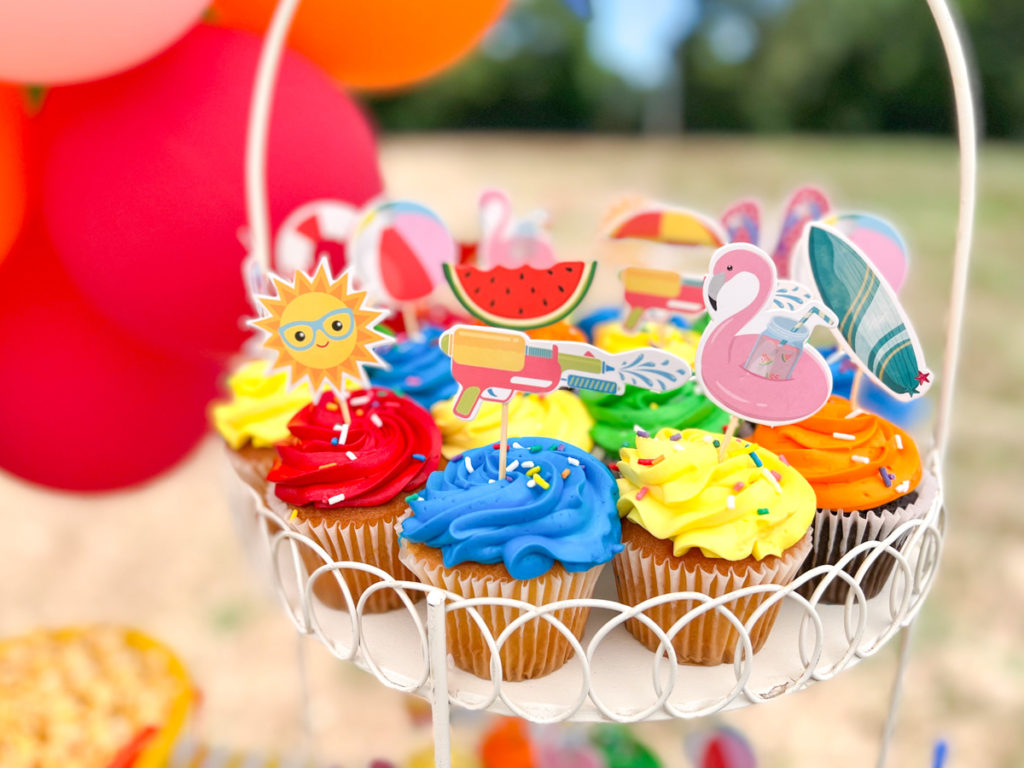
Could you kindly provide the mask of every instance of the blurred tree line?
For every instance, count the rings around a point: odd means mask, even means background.
[[[596,62],[588,48],[586,25],[556,0],[516,0],[503,21],[470,59],[433,81],[407,93],[373,98],[368,103],[384,130],[507,129],[631,131],[685,128],[698,131],[899,131],[947,134],[953,123],[951,85],[940,42],[925,0],[678,0],[700,5],[700,20],[690,37],[675,49],[676,70],[659,89],[642,90]],[[984,107],[983,124],[988,137],[1024,138],[1024,0],[955,0],[968,34]],[[638,13],[644,0],[635,0]]]

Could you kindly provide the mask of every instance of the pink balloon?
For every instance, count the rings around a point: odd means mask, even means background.
[[[0,3],[0,29],[4,38],[0,50],[0,79],[14,82],[49,85],[82,82],[118,73],[137,65],[166,49],[199,21],[209,0],[141,0],[130,2],[123,0],[14,0]]]
[[[139,339],[182,354],[224,357],[236,351],[246,334],[239,320],[252,312],[245,300],[240,262],[245,254],[237,235],[244,223],[243,166],[245,128],[260,40],[245,32],[199,26],[166,53],[132,72],[89,85],[52,89],[41,114],[45,154],[42,188],[43,212],[53,240],[72,278],[95,307]],[[328,77],[298,55],[284,54],[270,134],[269,183],[272,220],[275,227],[298,205],[321,197],[359,205],[380,192],[381,184],[373,133],[361,111]]]
[[[168,468],[186,454],[206,431],[205,406],[214,394],[217,370],[212,364],[189,362],[156,351],[129,338],[89,306],[74,289],[38,222],[29,224],[0,271],[0,411],[0,467],[33,482],[64,489],[97,490],[117,488],[143,481]]]

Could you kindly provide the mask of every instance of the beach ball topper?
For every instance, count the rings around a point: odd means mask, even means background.
[[[389,339],[375,328],[387,312],[366,306],[366,292],[350,290],[350,273],[346,272],[333,279],[327,261],[322,259],[312,276],[299,269],[291,283],[274,274],[269,276],[278,296],[256,296],[266,315],[249,323],[265,332],[264,346],[278,354],[273,368],[288,370],[292,386],[306,378],[315,391],[325,384],[339,391],[344,388],[346,376],[365,384],[364,366],[385,366],[373,349]]]

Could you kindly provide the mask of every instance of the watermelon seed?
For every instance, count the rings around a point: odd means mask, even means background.
[[[519,277],[520,280],[524,280],[525,278],[525,274],[522,272],[520,272]]]
[[[548,275],[552,275],[554,274],[553,270],[549,269],[548,268],[547,273]]]
[[[495,302],[496,301],[492,300],[489,305],[490,308],[492,308],[495,306]]]
[[[544,306],[548,306],[548,302],[547,299],[542,299],[543,304]]]
[[[478,287],[473,290],[474,295],[478,295],[480,292],[481,288]]]
[[[507,287],[506,290],[506,295],[509,295],[510,293],[510,288]]]
[[[532,294],[536,293],[536,291],[535,287],[531,286],[530,293],[531,291],[531,295]]]
[[[519,308],[518,311],[519,315],[522,315],[524,310],[521,308]]]
[[[563,293],[565,292],[565,290],[563,286],[559,285],[560,286],[557,286],[559,291]]]
[[[495,283],[495,277],[493,276],[491,276],[490,281],[491,284]]]

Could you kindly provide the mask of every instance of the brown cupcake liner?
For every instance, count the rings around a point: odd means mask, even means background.
[[[624,549],[613,561],[619,600],[627,605],[637,605],[653,597],[675,592],[697,592],[715,598],[743,588],[768,584],[786,585],[792,581],[811,547],[810,533],[779,556],[769,556],[760,561],[750,558],[735,563],[705,556],[695,549],[680,557],[658,553],[635,542],[634,536],[646,537],[655,542],[659,541],[637,525],[624,520],[624,535],[627,525],[637,529],[624,536]],[[719,610],[710,610],[683,626],[671,640],[679,663],[710,666],[733,662],[740,634],[731,621]],[[643,613],[665,632],[682,617],[701,603],[696,600],[676,600],[648,608]],[[744,626],[758,607],[772,596],[771,591],[744,597],[725,603],[722,607],[735,615]],[[749,631],[752,648],[755,653],[763,647],[776,620],[782,601],[778,601],[761,617]],[[631,634],[652,651],[657,652],[661,643],[658,635],[638,619],[630,619],[625,623]]]
[[[881,509],[849,512],[822,509],[817,511],[812,527],[812,549],[800,570],[800,575],[819,566],[836,564],[850,551],[864,542],[885,540],[891,533],[906,522],[922,518],[928,513],[937,492],[937,483],[933,475],[925,471],[917,488],[913,492],[917,497],[905,506],[890,504]],[[876,598],[886,585],[896,565],[896,558],[887,551],[879,555],[858,581],[867,599]],[[845,604],[851,589],[849,583],[840,576],[836,576],[825,589],[819,601],[824,604]],[[864,553],[853,558],[844,568],[844,572],[854,577],[870,553]],[[809,599],[824,577],[812,579],[797,589],[798,593]],[[908,531],[890,545],[900,553],[911,535]]]
[[[466,598],[508,598],[539,606],[568,599],[592,597],[603,564],[579,573],[568,572],[558,563],[542,576],[526,580],[514,579],[502,565],[466,563],[450,568],[444,567],[440,551],[421,544],[404,542],[400,557],[423,582]],[[562,667],[574,654],[573,647],[563,634],[546,619],[537,618],[526,622],[512,633],[499,650],[503,680],[514,682],[542,677]],[[479,627],[468,609],[455,609],[446,614],[446,630],[448,650],[456,666],[484,679],[490,679],[491,652]],[[523,614],[519,608],[484,605],[475,608],[495,641],[509,624]],[[578,640],[583,635],[590,608],[581,608],[557,610],[553,614]]]
[[[323,515],[316,519],[304,519],[301,514],[293,518],[283,510],[288,506],[274,497],[271,488],[267,495],[273,509],[286,520],[293,529],[318,543],[335,562],[352,561],[373,566],[382,570],[401,581],[416,581],[416,577],[398,560],[399,540],[397,530],[402,514],[375,517],[366,514],[352,515],[356,519],[346,518],[344,509],[328,517]],[[333,609],[347,611],[348,605],[335,574],[325,573],[314,584],[313,593],[321,602]],[[366,571],[351,569],[340,569],[334,573],[342,578],[350,593],[354,608],[362,595],[372,585],[383,580],[377,575]],[[378,613],[392,610],[405,606],[398,589],[382,587],[369,596],[363,609],[363,613]],[[302,546],[299,550],[308,574],[325,564],[323,559],[310,548]],[[406,591],[406,595],[412,603],[423,597],[420,591]]]

